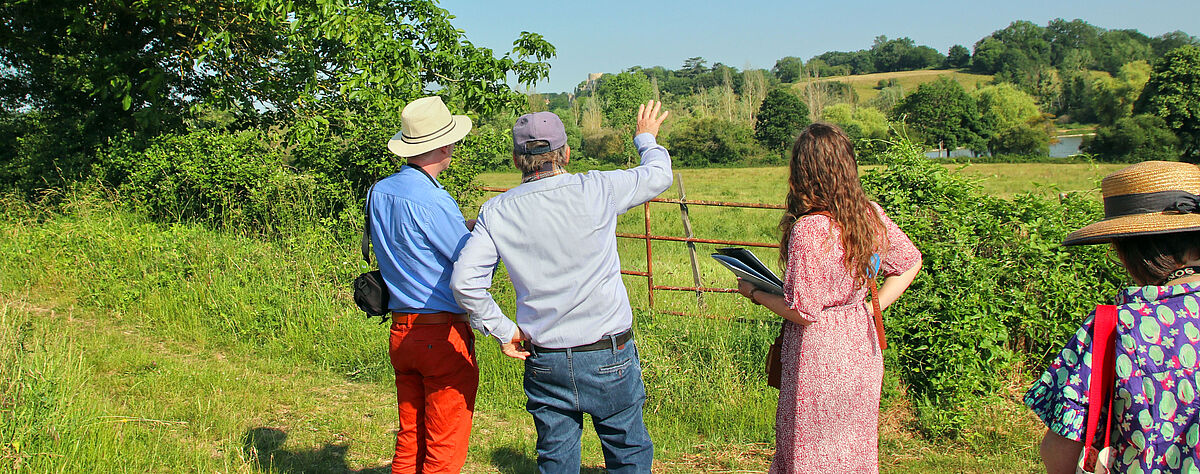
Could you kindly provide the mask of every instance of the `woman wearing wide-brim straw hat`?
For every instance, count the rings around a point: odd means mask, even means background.
[[[1048,473],[1075,473],[1086,436],[1088,409],[1100,410],[1111,400],[1111,418],[1097,418],[1095,440],[1105,441],[1104,430],[1111,419],[1111,472],[1197,472],[1200,468],[1200,385],[1196,376],[1200,363],[1200,168],[1186,163],[1151,161],[1129,166],[1106,177],[1101,183],[1106,218],[1069,234],[1063,245],[1110,243],[1136,285],[1120,289],[1115,300],[1116,312],[1109,362],[1102,363],[1099,354],[1094,360],[1116,379],[1103,400],[1090,400],[1093,334],[1097,312],[1090,313],[1056,359],[1025,396],[1025,403],[1049,426],[1040,449]]]

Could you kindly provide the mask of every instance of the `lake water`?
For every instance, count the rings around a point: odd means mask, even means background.
[[[1064,158],[1078,154],[1082,141],[1083,137],[1074,136],[1076,137],[1060,137],[1058,142],[1050,145],[1049,150],[1049,157]],[[958,149],[951,153],[951,157],[970,157],[974,156],[970,149]],[[939,151],[927,151],[926,156],[933,158],[939,157]]]

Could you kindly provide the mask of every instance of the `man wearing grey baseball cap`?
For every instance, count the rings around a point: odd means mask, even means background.
[[[538,468],[541,473],[579,472],[583,413],[589,413],[600,440],[608,473],[649,473],[654,451],[641,413],[646,394],[632,328],[632,312],[621,276],[615,234],[618,216],[664,192],[672,183],[671,161],[666,149],[654,140],[668,112],[660,112],[660,103],[651,101],[639,107],[634,142],[641,156],[641,164],[631,169],[570,174],[563,170],[571,155],[563,125],[557,115],[545,111],[519,117],[513,128],[513,162],[523,175],[522,184],[483,203],[475,226],[454,267],[451,285],[458,303],[468,312],[472,328],[497,339],[504,354],[525,361],[524,388],[537,431]],[[516,293],[516,323],[505,316],[488,291],[497,260],[503,260]]]

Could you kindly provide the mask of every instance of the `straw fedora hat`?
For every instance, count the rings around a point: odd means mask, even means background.
[[[457,142],[467,135],[472,127],[472,121],[466,115],[452,115],[440,97],[432,96],[414,100],[405,106],[401,115],[401,130],[388,141],[388,150],[402,157],[412,157]]]
[[[1104,219],[1069,234],[1064,241],[1063,245],[1106,243],[1119,238],[1144,235],[1165,234],[1200,230],[1200,180],[1200,169],[1195,165],[1177,162],[1147,161],[1124,168],[1104,178],[1101,185],[1105,211]]]

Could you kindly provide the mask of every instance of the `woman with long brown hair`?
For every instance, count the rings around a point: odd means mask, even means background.
[[[837,126],[816,122],[803,130],[792,147],[786,215],[781,219],[780,261],[785,268],[784,297],[768,293],[740,280],[738,292],[783,317],[782,374],[776,420],[777,445],[771,473],[872,472],[878,471],[878,410],[882,377],[882,330],[865,300],[876,275],[885,277],[877,293],[881,310],[897,300],[919,272],[922,256],[909,239],[864,192],[859,181],[853,144]]]

